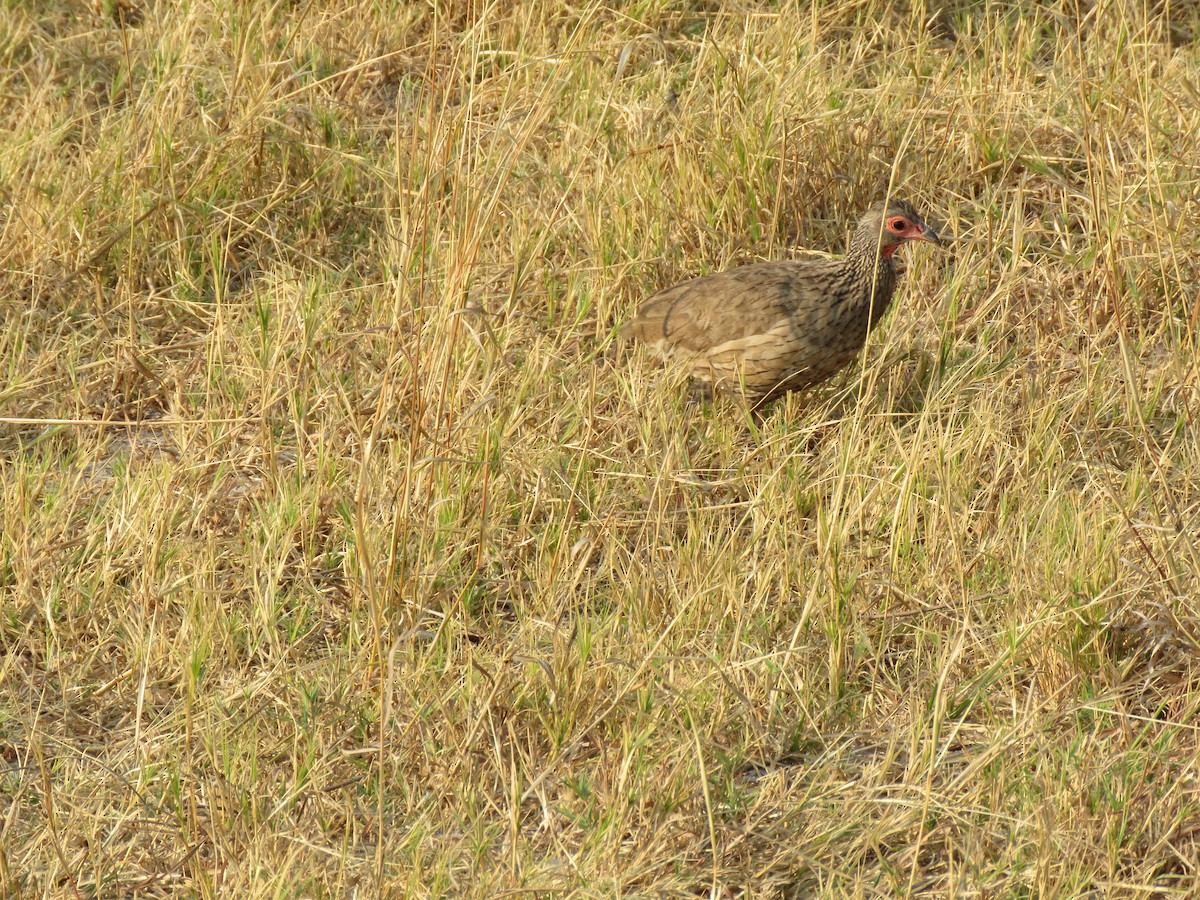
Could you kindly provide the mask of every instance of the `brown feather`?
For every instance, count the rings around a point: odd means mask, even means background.
[[[892,258],[895,247],[907,240],[921,239],[940,243],[908,203],[893,201],[886,207],[876,203],[858,222],[845,259],[836,260],[803,260],[759,263],[687,281],[653,295],[621,334],[648,344],[661,355],[688,359],[694,376],[703,382],[742,389],[750,400],[761,403],[784,392],[813,386],[842,368],[858,354],[869,332],[885,314],[892,299],[896,274]],[[909,236],[892,234],[886,226],[899,215],[912,225]]]

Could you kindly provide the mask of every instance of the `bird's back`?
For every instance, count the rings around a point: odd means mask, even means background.
[[[854,356],[865,341],[870,317],[882,315],[891,294],[891,279],[880,285],[869,274],[859,273],[844,260],[809,259],[754,264],[684,282],[653,295],[622,333],[646,343],[664,355],[687,357],[699,379],[737,384],[752,398],[762,399],[817,383],[840,368]],[[872,304],[872,292],[879,295]]]

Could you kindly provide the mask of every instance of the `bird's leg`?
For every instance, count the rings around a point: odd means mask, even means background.
[[[686,400],[689,404],[702,405],[706,405],[712,402],[713,398],[712,384],[710,382],[693,377],[689,386]]]

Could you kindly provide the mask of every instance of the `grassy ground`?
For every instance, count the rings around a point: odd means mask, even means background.
[[[755,3],[258,3],[59,2],[0,8],[0,491],[0,893],[5,897],[1147,897],[1200,893],[1200,550],[1197,329],[1200,312],[1200,13],[1179,3],[846,2],[775,8]],[[840,251],[849,219],[891,187],[955,237],[953,254],[910,247],[896,307],[856,367],[810,397],[789,397],[758,423],[729,398],[690,407],[682,374],[639,353],[611,353],[615,332],[644,296],[687,275],[801,250]]]

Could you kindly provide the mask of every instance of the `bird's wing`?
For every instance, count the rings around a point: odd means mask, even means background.
[[[625,329],[625,335],[653,344],[661,343],[684,349],[703,352],[727,343],[779,331],[800,318],[816,315],[838,290],[842,266],[839,260],[802,260],[754,264],[691,280],[664,290],[651,297]]]

